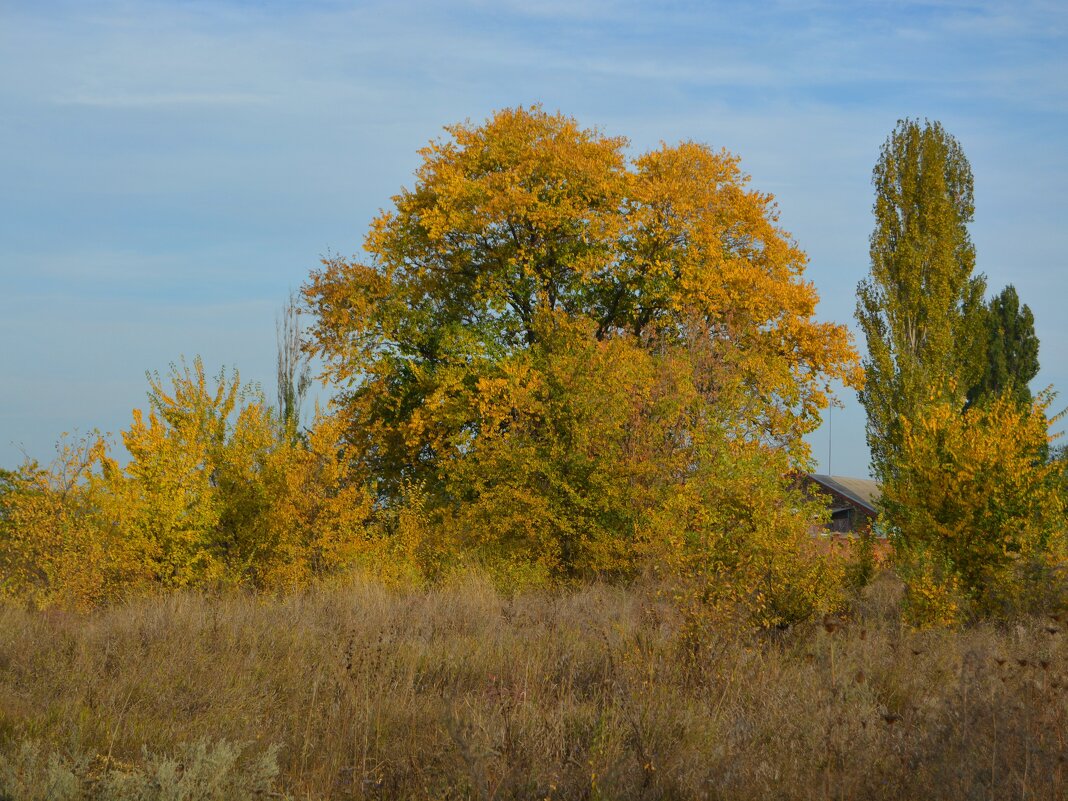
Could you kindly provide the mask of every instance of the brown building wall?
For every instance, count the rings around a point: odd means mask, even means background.
[[[873,510],[861,505],[855,500],[807,476],[804,487],[809,497],[821,499],[832,512],[832,521],[818,528],[823,531],[829,531],[837,533],[859,533],[871,529],[877,516]]]

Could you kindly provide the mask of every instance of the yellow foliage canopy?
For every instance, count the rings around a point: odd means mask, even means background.
[[[574,120],[533,108],[500,111],[482,126],[449,126],[450,137],[424,148],[415,187],[394,197],[395,208],[375,220],[365,243],[371,263],[331,260],[313,274],[304,294],[318,316],[311,348],[327,360],[327,376],[351,390],[344,396],[353,436],[374,459],[371,472],[385,478],[425,478],[409,455],[421,453],[432,462],[456,454],[458,429],[477,427],[468,415],[452,416],[456,406],[475,409],[479,375],[495,380],[498,365],[512,353],[533,346],[562,320],[587,319],[597,339],[632,337],[650,350],[681,346],[702,353],[705,394],[722,409],[731,408],[738,435],[788,448],[801,462],[808,455],[801,437],[817,425],[831,378],[855,385],[863,378],[845,326],[815,322],[816,291],[802,276],[807,257],[779,227],[772,196],[749,189],[736,157],[692,142],[662,147],[628,162],[625,140],[582,129]]]
[[[1033,581],[1048,576],[1047,570],[1066,557],[1063,500],[1057,486],[1059,467],[1045,458],[1050,440],[1047,412],[1052,396],[1040,395],[1033,406],[1023,406],[1007,394],[961,412],[955,399],[936,397],[918,418],[903,420],[903,448],[897,476],[883,488],[886,519],[898,541],[899,556],[915,605],[928,611],[916,611],[917,622],[951,622],[966,613],[969,604],[979,612],[999,612],[1005,606],[1032,603],[1024,596],[1040,589]]]
[[[668,508],[679,498],[690,498],[690,510],[729,494],[739,505],[742,486],[763,486],[772,509],[790,509],[804,532],[812,519],[786,491],[784,475],[808,461],[803,435],[817,426],[831,379],[857,385],[863,378],[846,328],[815,321],[816,291],[803,277],[806,256],[779,226],[772,196],[751,189],[736,157],[689,141],[628,159],[625,140],[582,128],[571,118],[536,108],[503,110],[481,125],[451,125],[448,137],[424,148],[414,187],[402,191],[374,222],[365,242],[367,261],[327,260],[304,290],[317,319],[310,348],[326,362],[326,376],[344,388],[338,402],[357,470],[387,509],[417,491],[423,515],[462,551],[551,576],[618,574],[666,546]],[[759,505],[703,522],[687,513],[676,522],[709,547],[708,528],[745,518],[733,548],[746,551],[746,537],[767,537],[766,548],[788,562],[799,540],[768,532],[753,520],[777,513]]]

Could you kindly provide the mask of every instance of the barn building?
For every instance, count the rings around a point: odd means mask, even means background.
[[[805,488],[811,497],[823,497],[831,514],[831,520],[826,529],[831,532],[845,534],[862,532],[874,526],[878,513],[876,506],[881,494],[879,484],[875,480],[817,474],[808,474],[805,478]]]

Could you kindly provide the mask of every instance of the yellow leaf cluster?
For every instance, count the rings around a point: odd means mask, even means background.
[[[212,383],[198,358],[191,366],[173,367],[168,387],[158,375],[150,377],[150,412],[134,411],[131,426],[121,434],[130,460],[120,465],[101,436],[62,446],[56,462],[47,470],[31,465],[7,476],[0,493],[0,564],[4,569],[0,593],[37,605],[85,608],[145,592],[226,584],[248,584],[266,589],[298,586],[357,564],[370,547],[366,523],[372,509],[365,487],[349,482],[338,420],[320,414],[303,441],[288,436],[258,395],[225,373]]]
[[[1040,395],[1033,405],[1022,405],[1009,395],[960,411],[955,401],[937,396],[913,419],[903,420],[903,447],[897,475],[884,489],[885,519],[898,543],[899,563],[909,582],[916,622],[964,617],[969,613],[999,613],[1041,602],[1042,588],[1036,585],[1066,553],[1064,502],[1058,490],[1058,467],[1047,459],[1050,423],[1046,413],[1052,396]]]

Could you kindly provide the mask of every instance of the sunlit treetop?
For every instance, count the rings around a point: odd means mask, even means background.
[[[807,256],[778,224],[773,196],[752,189],[735,156],[694,142],[665,145],[631,159],[626,139],[583,128],[572,118],[536,107],[501,110],[481,125],[466,123],[448,126],[446,137],[423,148],[414,186],[395,195],[392,207],[374,220],[365,241],[367,260],[327,260],[305,288],[305,296],[317,317],[310,347],[327,362],[326,376],[347,389],[343,397],[364,425],[390,417],[397,424],[422,403],[407,390],[447,364],[481,372],[543,342],[563,319],[584,324],[597,341],[628,336],[654,352],[689,348],[706,373],[701,382],[710,399],[751,425],[749,435],[802,448],[799,436],[817,426],[830,379],[860,383],[859,363],[845,326],[814,321],[817,291],[803,276]],[[358,412],[351,404],[371,394],[381,401]]]

